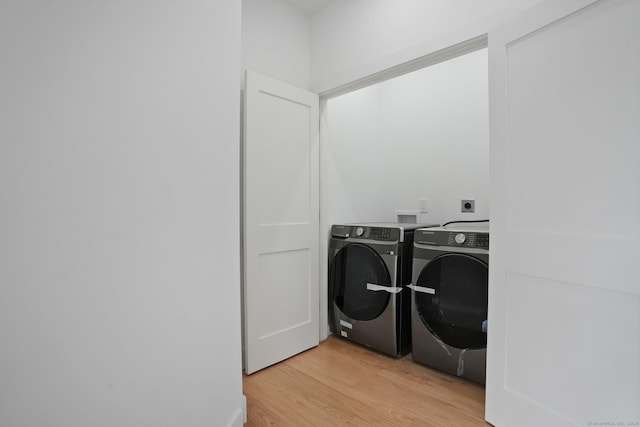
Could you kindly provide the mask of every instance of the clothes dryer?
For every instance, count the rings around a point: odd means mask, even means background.
[[[329,324],[331,332],[338,336],[395,357],[402,356],[410,351],[410,291],[406,286],[410,284],[414,230],[426,225],[389,223],[372,223],[366,224],[332,225],[329,247],[329,273],[328,282]]]
[[[412,301],[411,325],[412,329],[412,356],[414,361],[484,385],[486,364],[489,242],[489,228],[470,227],[440,228],[415,230],[411,291]]]

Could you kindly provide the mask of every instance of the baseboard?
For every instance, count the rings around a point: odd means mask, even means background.
[[[247,421],[247,403],[246,396],[242,394],[241,408],[238,408],[236,414],[231,423],[228,427],[242,427]]]
[[[247,423],[248,416],[247,409],[247,399],[245,395],[243,393],[242,400],[242,405],[243,419],[243,423]]]
[[[236,414],[231,423],[228,427],[242,427],[244,424],[243,420],[244,422],[243,412],[241,408],[238,408]]]

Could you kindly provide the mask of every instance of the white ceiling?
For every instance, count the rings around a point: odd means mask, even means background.
[[[309,14],[315,13],[333,1],[334,0],[282,0],[287,3]]]

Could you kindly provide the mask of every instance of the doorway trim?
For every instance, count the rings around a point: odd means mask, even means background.
[[[353,81],[319,93],[320,97],[325,100],[339,96],[360,89],[431,66],[487,47],[488,45],[488,35],[485,33],[475,37],[432,52],[358,79]]]

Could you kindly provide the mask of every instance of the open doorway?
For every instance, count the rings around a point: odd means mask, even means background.
[[[391,78],[326,100],[321,118],[321,166],[320,171],[321,191],[320,208],[321,266],[327,266],[327,237],[332,223],[395,222],[398,211],[415,212],[418,222],[443,223],[447,221],[485,219],[489,217],[489,141],[487,48],[481,47],[445,61],[431,64],[394,77],[398,70],[389,70]],[[321,316],[327,316],[327,268],[321,268]],[[461,213],[460,200],[466,198],[475,200],[475,213]],[[326,319],[320,318],[321,340],[327,336]]]

